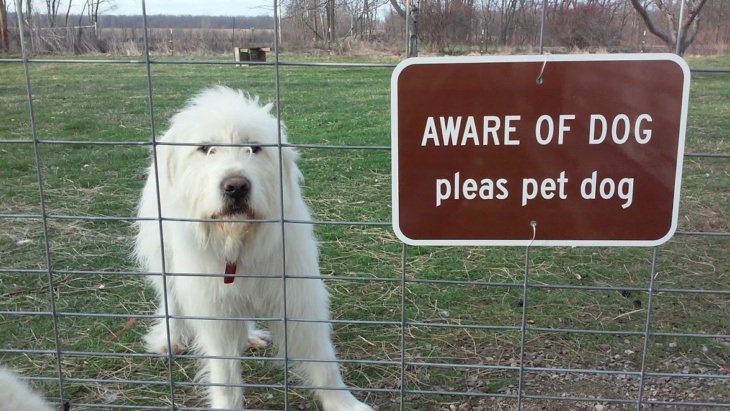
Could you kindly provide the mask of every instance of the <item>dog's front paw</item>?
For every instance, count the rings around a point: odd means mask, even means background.
[[[350,392],[344,391],[329,391],[330,395],[322,396],[322,404],[325,411],[375,411],[371,407],[357,400]]]
[[[268,331],[257,329],[252,324],[249,328],[248,337],[248,348],[254,350],[261,350],[266,348],[271,340],[271,336]]]
[[[149,353],[167,355],[170,347],[172,350],[172,355],[179,354],[186,348],[181,335],[170,335],[170,343],[168,346],[168,341],[166,329],[164,323],[158,323],[152,327],[148,333],[144,338],[146,349]]]
[[[374,411],[373,408],[363,403],[356,400],[356,404],[350,404],[347,406],[345,406],[337,409],[343,410],[352,411]]]

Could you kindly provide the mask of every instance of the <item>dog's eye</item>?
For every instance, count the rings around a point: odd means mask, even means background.
[[[209,145],[199,146],[198,150],[204,153],[205,154],[213,154],[214,152],[213,147]]]
[[[261,151],[261,147],[259,146],[251,146],[250,148],[252,153],[255,154]]]

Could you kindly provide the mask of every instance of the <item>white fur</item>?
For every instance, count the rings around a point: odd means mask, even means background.
[[[34,392],[25,384],[18,379],[15,374],[4,368],[0,368],[0,411],[52,411],[52,409],[39,395]]]
[[[309,221],[311,216],[301,197],[299,182],[302,176],[295,162],[298,155],[290,148],[282,148],[283,175],[280,180],[279,151],[278,147],[264,147],[254,155],[248,147],[221,147],[214,144],[277,144],[277,121],[270,113],[271,105],[260,106],[257,99],[225,87],[214,87],[194,97],[183,110],[173,116],[170,128],[159,141],[194,144],[190,146],[157,145],[157,166],[162,216],[168,218],[210,219],[222,211],[225,197],[220,189],[222,180],[233,175],[250,180],[249,213],[235,218],[274,220],[281,218],[281,180],[283,184],[284,219]],[[170,315],[228,317],[283,318],[282,255],[282,229],[280,223],[225,223],[164,221],[163,228],[166,273],[224,274],[225,261],[236,261],[238,278],[231,284],[224,284],[222,277],[167,276],[167,310]],[[252,344],[265,345],[268,335],[247,322],[230,320],[173,320],[169,320],[172,349],[178,351],[189,345],[198,354],[216,356],[239,356]],[[316,320],[328,320],[328,294],[321,279],[286,279],[286,317]],[[288,358],[336,360],[330,335],[332,327],[326,323],[288,321]],[[286,223],[285,228],[286,276],[319,276],[318,251],[311,224]],[[158,272],[162,270],[161,245],[158,221],[140,221],[135,247],[136,257],[145,271]],[[336,362],[290,362],[310,386],[345,388]],[[202,361],[201,375],[209,383],[242,384],[240,360],[207,359]],[[326,411],[367,411],[372,409],[354,398],[348,390],[316,389],[315,393]],[[243,389],[211,386],[207,388],[210,405],[214,408],[241,409],[243,402]],[[159,217],[155,166],[153,162],[139,206],[139,217]],[[166,321],[156,321],[145,338],[151,352],[166,353],[168,349]],[[269,327],[282,358],[284,335],[282,321],[270,321]],[[165,315],[162,276],[149,276],[159,298],[158,314]],[[203,145],[213,145],[213,151],[207,155],[198,148]],[[247,275],[270,275],[277,278],[254,278]],[[287,141],[282,126],[282,143]]]

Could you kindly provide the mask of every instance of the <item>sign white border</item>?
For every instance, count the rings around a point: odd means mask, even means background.
[[[690,70],[685,60],[675,54],[667,53],[646,54],[634,53],[630,54],[547,55],[493,56],[459,57],[423,57],[406,59],[397,65],[391,77],[391,158],[392,184],[392,227],[397,237],[403,242],[409,245],[444,246],[611,246],[658,246],[669,240],[677,229],[685,139],[690,80]],[[671,227],[667,234],[662,238],[655,240],[540,240],[540,228],[538,224],[534,241],[530,238],[523,240],[415,240],[408,237],[400,230],[398,184],[398,103],[397,86],[400,73],[406,68],[412,65],[429,64],[501,63],[538,62],[593,61],[655,61],[657,60],[672,61],[679,65],[684,74],[678,148]],[[527,226],[525,232],[532,231]]]

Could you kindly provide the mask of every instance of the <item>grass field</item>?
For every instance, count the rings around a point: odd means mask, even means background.
[[[520,335],[525,249],[520,247],[407,247],[405,305],[401,306],[401,244],[388,226],[321,225],[316,228],[321,244],[323,274],[354,278],[326,280],[333,295],[332,310],[337,348],[342,359],[391,361],[385,364],[343,363],[346,383],[366,390],[355,394],[381,410],[398,409],[401,384],[401,307],[412,324],[405,329],[405,360],[416,364],[405,367],[405,389],[430,391],[406,394],[406,409],[433,410],[514,409],[520,357]],[[635,400],[640,378],[622,373],[640,371],[648,302],[653,249],[647,248],[532,248],[527,316],[529,328],[525,341],[525,395]],[[49,217],[47,221],[60,347],[66,399],[107,409],[135,405],[141,408],[170,405],[166,359],[132,355],[144,352],[140,339],[149,320],[136,316],[153,314],[153,294],[136,274],[130,256],[131,221]],[[730,375],[730,237],[680,235],[659,248],[650,332],[663,334],[649,339],[646,371],[688,376],[646,376],[645,400],[730,404],[730,379],[692,378],[688,375]],[[6,141],[32,139],[22,64],[0,62],[0,216],[0,361],[30,377],[57,377],[54,333],[48,288],[48,267],[41,219],[6,217],[41,213],[33,144]],[[35,64],[30,65],[38,139],[57,141],[147,142],[151,138],[145,66],[138,64]],[[390,68],[281,67],[281,114],[292,143],[390,146]],[[56,216],[130,217],[143,183],[149,148],[142,145],[39,144],[47,215]],[[302,148],[300,165],[306,178],[304,190],[315,220],[390,222],[390,153],[386,150],[342,150]],[[227,84],[274,101],[274,68],[209,65],[152,65],[154,112],[158,135],[165,129],[167,119],[194,93],[206,85]],[[679,230],[730,233],[730,161],[726,158],[689,157],[685,158]],[[692,79],[686,152],[730,153],[730,74],[697,72]],[[195,361],[180,357],[173,365],[177,406],[201,407],[199,391],[190,382],[195,373]],[[244,377],[247,384],[283,384],[282,371],[269,360],[245,361]],[[258,409],[281,409],[284,400],[282,388],[247,388],[246,407]],[[599,401],[560,401],[536,398],[523,401],[526,409],[593,409]],[[289,396],[294,409],[319,409],[305,390],[293,389]],[[730,57],[689,58],[692,67],[730,67]],[[58,382],[38,380],[34,383],[50,400],[58,400]],[[610,404],[608,409],[637,409],[635,404]],[[608,370],[611,374],[582,373],[563,370]],[[360,320],[391,322],[396,324],[362,324]],[[435,279],[454,280],[448,284],[428,283]],[[73,410],[93,409],[82,405]]]

